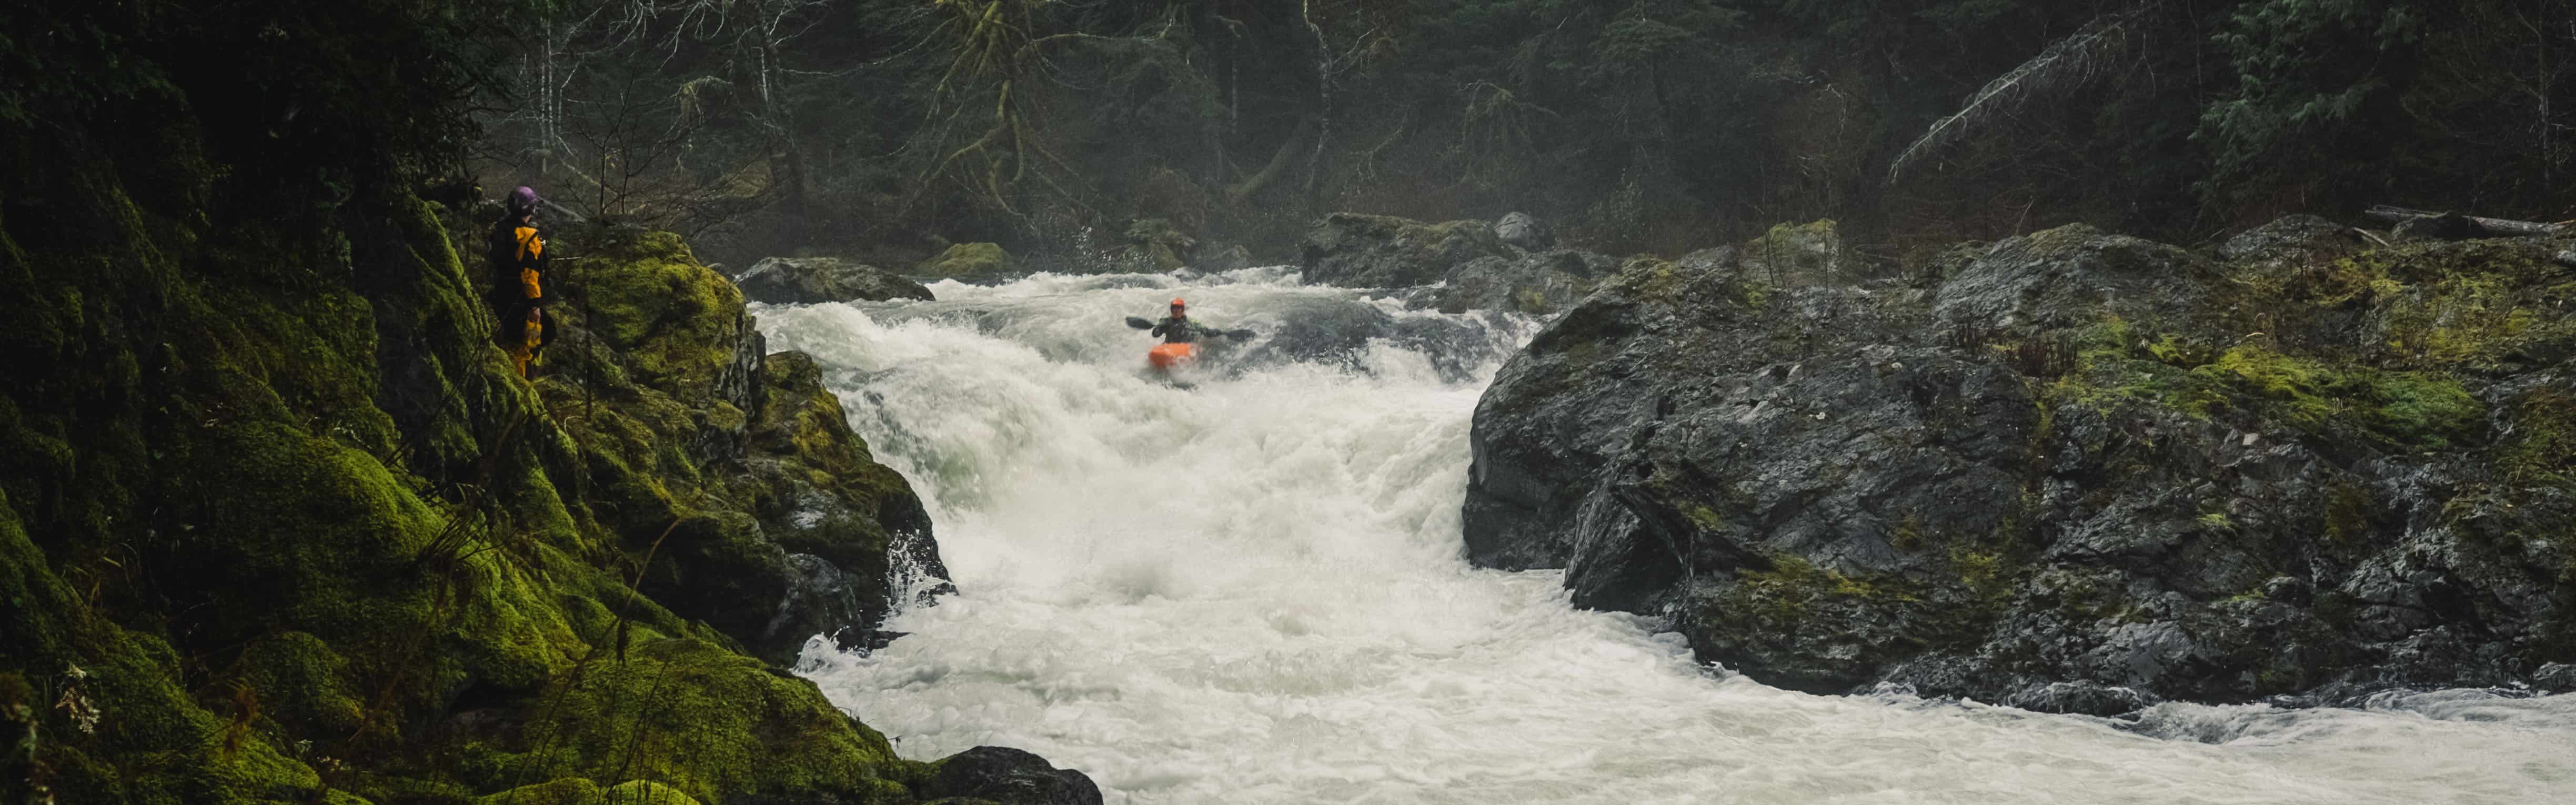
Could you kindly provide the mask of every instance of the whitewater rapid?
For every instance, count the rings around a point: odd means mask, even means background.
[[[1892,696],[1834,697],[1785,692],[1692,661],[1686,647],[1642,618],[1572,609],[1555,573],[1478,571],[1461,559],[1459,526],[1470,415],[1484,383],[1538,323],[1500,315],[1438,318],[1354,291],[1296,285],[1293,273],[1259,269],[1185,280],[1159,276],[1038,277],[997,287],[936,284],[939,302],[767,307],[756,311],[773,347],[814,354],[878,459],[905,473],[929,506],[958,594],[897,614],[887,627],[911,634],[864,658],[810,643],[799,668],[842,708],[896,739],[903,755],[927,760],[985,743],[1023,748],[1092,776],[1111,803],[2118,803],[2576,802],[2576,696],[2517,698],[2470,690],[2383,696],[2368,708],[2319,710],[2163,705],[2136,724]],[[1279,333],[1292,317],[1361,306],[1468,336],[1427,345],[1386,338],[1326,358],[1206,374],[1189,390],[1162,385],[1140,372],[1149,338],[1122,325],[1123,316],[1153,316],[1176,294],[1211,325]]]

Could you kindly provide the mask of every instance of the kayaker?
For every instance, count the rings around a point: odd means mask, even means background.
[[[1193,343],[1202,337],[1218,337],[1228,335],[1225,331],[1209,328],[1192,321],[1187,317],[1185,300],[1175,297],[1170,303],[1169,316],[1152,326],[1150,334],[1163,337],[1166,343]]]

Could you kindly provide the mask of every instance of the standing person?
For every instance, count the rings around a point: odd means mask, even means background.
[[[553,333],[545,326],[543,276],[549,267],[542,237],[535,223],[535,210],[541,199],[531,187],[520,186],[506,198],[504,216],[495,223],[486,240],[493,273],[491,300],[498,323],[496,336],[524,378]]]

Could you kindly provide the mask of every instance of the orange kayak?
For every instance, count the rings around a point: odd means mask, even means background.
[[[1157,370],[1169,370],[1179,365],[1195,359],[1195,345],[1187,343],[1168,343],[1154,346],[1148,353],[1148,363]]]

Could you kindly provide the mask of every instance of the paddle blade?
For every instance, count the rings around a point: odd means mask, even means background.
[[[1240,340],[1252,338],[1257,335],[1254,331],[1247,329],[1241,329],[1228,332],[1227,335],[1234,339]]]
[[[1132,328],[1142,330],[1150,330],[1154,326],[1153,323],[1143,318],[1130,316],[1125,319],[1126,324]]]

